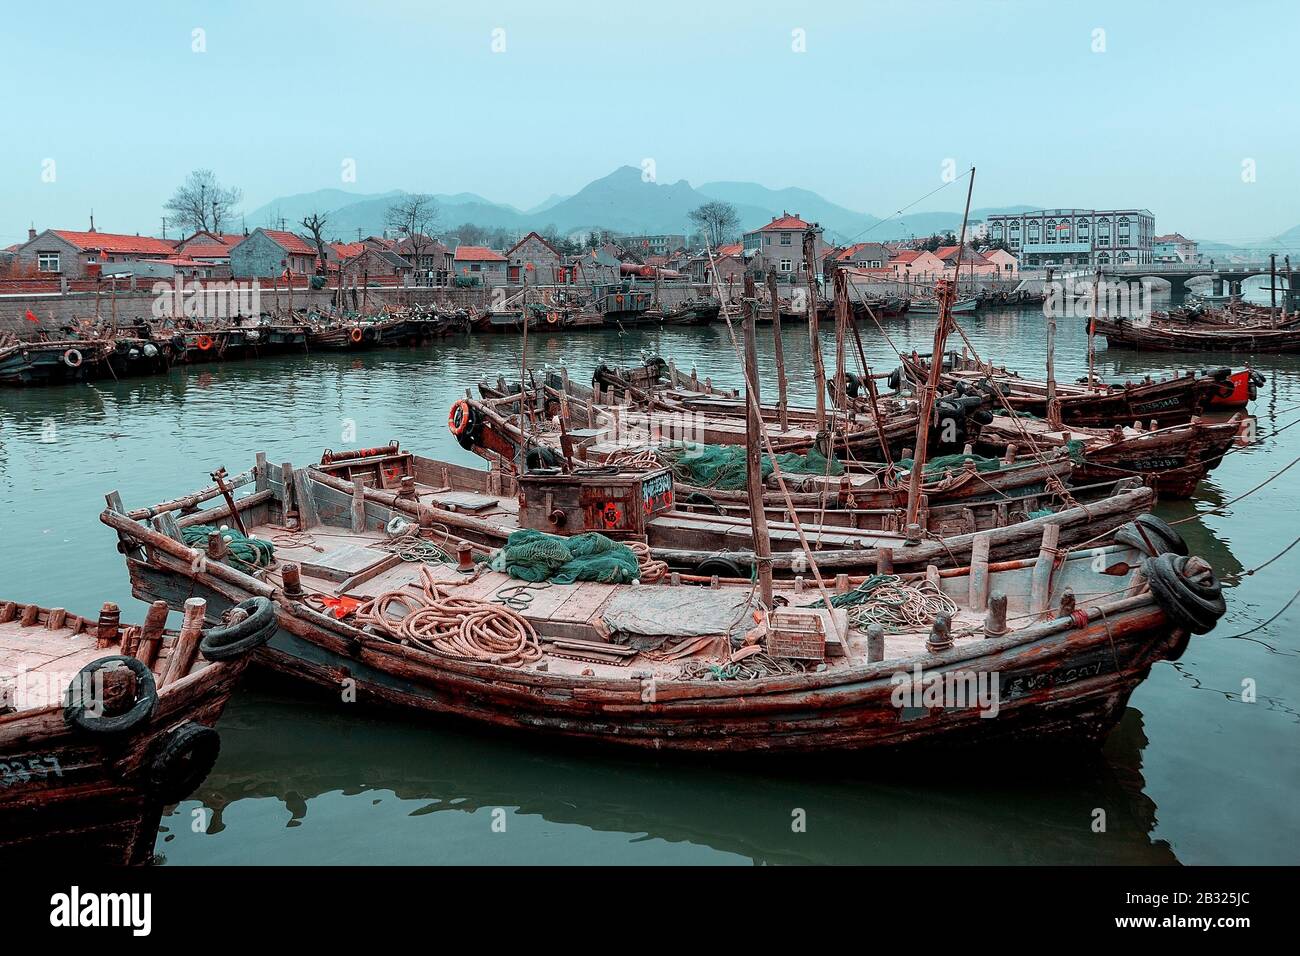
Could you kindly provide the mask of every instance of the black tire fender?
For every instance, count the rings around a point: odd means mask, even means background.
[[[1157,602],[1175,624],[1197,634],[1204,634],[1211,630],[1226,611],[1226,604],[1221,592],[1221,587],[1211,567],[1203,559],[1166,553],[1143,560],[1141,567]]]
[[[161,741],[150,763],[148,772],[151,789],[167,804],[179,802],[189,796],[201,784],[213,767],[220,752],[220,737],[216,729],[194,722],[186,722],[168,732]]]
[[[199,647],[200,653],[209,661],[226,661],[235,659],[267,643],[278,629],[274,605],[268,598],[259,596],[240,602],[235,609],[244,611],[247,615],[242,620],[204,630]]]
[[[1172,553],[1183,556],[1188,554],[1187,545],[1178,531],[1161,519],[1149,513],[1144,513],[1137,516],[1134,520],[1120,527],[1115,534],[1116,541],[1138,549],[1150,557],[1153,544],[1157,549],[1156,554],[1165,553]]]
[[[63,716],[66,726],[91,734],[105,736],[125,734],[146,722],[152,715],[157,705],[157,691],[155,677],[146,664],[134,657],[123,655],[110,655],[93,661],[82,668],[66,690]],[[122,714],[107,716],[92,712],[95,673],[118,665],[130,668],[136,679],[136,699],[132,706]]]
[[[749,577],[748,573],[734,560],[717,556],[713,556],[701,561],[696,570],[696,574],[708,576],[716,575],[722,578],[739,578],[744,579]]]

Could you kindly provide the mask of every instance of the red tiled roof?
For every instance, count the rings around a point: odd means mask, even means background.
[[[743,247],[741,243],[733,243],[721,245],[715,250],[715,254],[718,258],[737,256],[741,255]]]
[[[479,246],[462,246],[457,247],[454,258],[458,261],[506,261],[506,257],[490,248]]]
[[[174,243],[160,239],[131,235],[96,232],[82,232],[62,230],[51,230],[52,233],[83,251],[90,250],[102,250],[110,253],[156,255],[169,256],[174,250]]]
[[[338,242],[328,244],[329,246],[341,259],[350,259],[365,252],[368,247],[364,242],[354,242],[350,243]]]
[[[287,252],[292,254],[316,256],[317,252],[315,246],[294,233],[286,231],[263,229],[262,232],[278,244]]]
[[[860,252],[869,247],[873,247],[872,252],[879,250],[881,260],[889,258],[887,249],[879,243],[867,242],[860,242],[832,252],[833,258],[837,261],[849,261]]]
[[[801,230],[809,228],[809,223],[803,220],[796,215],[783,214],[785,215],[775,218],[769,223],[762,227],[759,231],[782,230]]]
[[[200,258],[211,259],[223,258],[229,259],[231,246],[227,244],[221,244],[210,242],[189,244],[182,250],[182,254],[192,259]]]
[[[894,256],[890,261],[894,262],[909,263],[914,261],[922,255],[923,250],[905,250]]]
[[[961,263],[978,265],[987,264],[987,260],[978,252],[965,248],[960,258]],[[936,256],[945,262],[957,259],[958,246],[942,246],[935,252]]]

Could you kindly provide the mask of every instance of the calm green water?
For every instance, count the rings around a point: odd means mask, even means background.
[[[239,690],[222,722],[223,754],[207,783],[165,819],[156,849],[170,863],[750,863],[755,862],[1300,863],[1299,810],[1300,601],[1252,641],[1224,639],[1271,617],[1295,591],[1300,547],[1255,575],[1243,576],[1300,535],[1299,466],[1231,508],[1180,526],[1193,549],[1210,559],[1228,586],[1229,613],[1215,633],[1194,639],[1181,662],[1157,664],[1102,753],[1068,752],[1055,759],[977,756],[964,763],[845,757],[784,762],[666,759],[494,734],[449,721],[406,722],[303,699],[283,688],[258,685]],[[180,368],[161,378],[0,394],[0,578],[9,596],[90,611],[113,599],[139,619],[113,535],[96,520],[107,492],[117,488],[130,508],[202,487],[217,465],[241,472],[261,449],[274,461],[313,462],[324,448],[368,447],[395,438],[423,453],[473,464],[446,431],[447,408],[480,375],[518,370],[518,338],[448,339],[429,348]],[[1160,507],[1167,519],[1222,506],[1300,455],[1300,427],[1272,434],[1300,417],[1300,360],[1293,356],[1258,361],[1270,380],[1255,407],[1263,441],[1226,459],[1195,500]],[[576,377],[600,360],[634,360],[643,346],[710,371],[721,384],[740,384],[724,327],[530,337],[531,364],[567,362]],[[1042,368],[1045,324],[1040,311],[1003,311],[962,317],[981,354],[1029,372]],[[1098,371],[1116,380],[1181,367],[1180,357],[1103,351]],[[784,346],[797,398],[811,402],[806,328],[787,327]],[[1058,336],[1058,375],[1079,376],[1087,359],[1082,323],[1063,321]],[[891,319],[886,328],[897,347],[929,350],[933,318]],[[891,349],[874,330],[864,330],[870,360],[892,369]],[[760,359],[771,370],[770,328],[761,328]],[[1185,358],[1187,365],[1232,364],[1228,357]],[[1090,829],[1096,807],[1106,810],[1106,833]],[[1241,701],[1245,680],[1257,684],[1258,702]],[[806,812],[806,832],[792,832],[793,813]],[[341,439],[347,422],[355,422],[355,441]],[[195,813],[207,819],[206,832],[195,832]]]

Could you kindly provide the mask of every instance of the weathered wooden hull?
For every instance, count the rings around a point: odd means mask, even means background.
[[[0,716],[0,860],[48,860],[64,857],[82,864],[136,865],[149,861],[164,804],[150,780],[150,763],[163,736],[186,723],[215,725],[250,657],[199,669],[159,692],[157,707],[149,720],[123,738],[88,737],[66,726],[60,706]]]
[[[392,706],[408,712],[455,716],[494,726],[655,750],[719,752],[798,752],[1005,743],[1042,744],[1051,740],[1098,741],[1115,725],[1131,693],[1158,660],[1179,655],[1187,634],[1170,630],[1164,615],[1151,601],[1133,600],[1132,606],[1082,628],[1072,628],[1068,618],[1046,622],[1037,629],[908,661],[863,666],[830,678],[818,672],[761,681],[664,683],[593,680],[509,669],[447,658],[365,637],[351,639],[282,611],[280,632],[255,656],[258,664],[338,697],[341,688],[355,687],[358,702]],[[996,717],[981,717],[977,708],[900,708],[893,699],[898,673],[909,673],[916,662],[928,673],[998,673],[1002,700]],[[192,591],[216,610],[248,596],[236,587],[201,576],[190,581],[133,559],[128,565],[135,594],[175,602]]]
[[[1270,353],[1300,352],[1300,329],[1291,328],[1273,329],[1266,327],[1193,326],[1181,327],[1165,324],[1154,324],[1143,326],[1097,320],[1097,332],[1105,337],[1109,348],[1177,352],[1197,351],[1238,352],[1255,354]]]

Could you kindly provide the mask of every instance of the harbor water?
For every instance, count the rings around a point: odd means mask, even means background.
[[[832,754],[790,761],[671,758],[493,732],[449,720],[410,721],[256,680],[237,691],[220,725],[223,752],[205,784],[165,816],[156,847],[160,863],[173,864],[658,863],[1299,863],[1300,822],[1300,602],[1251,635],[1236,637],[1277,613],[1295,593],[1300,547],[1251,574],[1300,534],[1300,467],[1250,491],[1299,455],[1300,356],[1266,356],[1254,363],[1268,377],[1255,404],[1259,442],[1227,456],[1191,501],[1162,503],[1157,513],[1178,525],[1193,552],[1207,557],[1224,582],[1229,611],[1212,634],[1193,638],[1181,661],[1157,663],[1102,751],[895,758]],[[454,336],[421,348],[300,356],[175,368],[167,376],[0,393],[0,580],[5,597],[94,614],[106,599],[123,605],[123,618],[139,622],[145,606],[132,599],[115,536],[97,520],[106,494],[117,489],[129,509],[202,488],[218,466],[237,474],[264,450],[272,462],[312,463],[325,450],[375,446],[395,439],[417,453],[477,465],[446,430],[448,407],[483,376],[518,377],[519,336]],[[575,379],[585,379],[597,362],[635,362],[645,348],[727,386],[740,384],[739,364],[724,325],[529,336],[529,366],[566,364]],[[982,357],[1041,378],[1045,354],[1045,318],[1035,309],[982,311],[960,319]],[[1241,365],[1244,357],[1110,352],[1098,344],[1097,373],[1112,382],[1185,368]],[[785,324],[784,345],[793,401],[812,404],[806,325]],[[1056,366],[1059,379],[1072,382],[1087,368],[1085,322],[1066,318],[1058,329]],[[883,323],[894,347],[930,351],[934,317],[906,316]],[[886,372],[898,361],[880,328],[862,329],[868,360]],[[768,400],[775,396],[771,325],[758,329]],[[828,365],[833,362],[833,335],[823,336]]]

